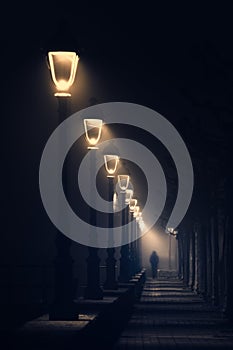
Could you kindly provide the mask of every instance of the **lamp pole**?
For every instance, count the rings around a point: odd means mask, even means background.
[[[142,269],[142,239],[141,237],[137,239],[138,247],[138,271],[140,272]],[[141,230],[140,225],[139,223],[141,218],[139,216],[136,220],[137,224],[137,230]],[[140,212],[139,214],[141,214]]]
[[[54,294],[53,301],[49,309],[49,320],[74,320],[78,318],[78,312],[76,304],[74,302],[74,291],[75,289],[73,275],[73,261],[70,252],[72,241],[61,233],[62,232],[58,231],[55,240],[56,249],[57,253],[54,262]],[[63,122],[68,117],[70,106],[70,94],[69,89],[73,83],[75,78],[79,57],[75,52],[54,52],[48,52],[49,64],[52,78],[57,90],[54,95],[56,96],[58,103],[58,111],[59,123]],[[68,190],[67,176],[64,184]],[[62,75],[65,68],[67,74],[64,78]],[[60,139],[60,143],[65,142],[67,140]],[[58,215],[63,215],[59,211]]]
[[[132,198],[129,203],[129,207],[130,223],[130,233],[131,237],[130,250],[131,271],[131,276],[135,275],[136,271],[136,245],[135,226],[135,222],[133,214],[134,214],[134,210],[137,204],[137,199],[134,199]]]
[[[90,246],[88,248],[89,254],[87,260],[87,281],[86,288],[84,294],[85,299],[99,300],[103,299],[103,291],[100,285],[100,259],[98,255],[98,248]],[[98,149],[97,144],[100,138],[102,126],[102,120],[98,119],[84,119],[84,126],[87,140],[90,146],[88,147],[90,154],[90,175],[95,174],[96,160],[96,152]],[[90,207],[90,231],[93,240],[97,241],[96,231],[95,228],[97,224],[97,220],[95,206],[95,197],[90,189],[90,201],[94,208],[93,212]]]
[[[168,262],[170,272],[172,268],[171,259],[171,252],[172,248],[171,250],[172,246],[171,248],[172,240],[172,236],[173,236],[177,237],[176,236],[178,232],[179,231],[175,231],[174,228],[170,227],[167,230],[167,231],[169,235],[168,250],[168,256],[169,264]]]
[[[125,209],[126,195],[126,191],[128,187],[129,181],[129,176],[125,175],[118,175],[118,183],[121,190],[120,195],[121,204],[121,208],[125,208],[122,210],[121,217],[122,234],[124,238],[125,237],[129,234],[127,230],[126,226],[128,222],[128,205]],[[130,275],[130,254],[129,245],[128,243],[121,246],[120,255],[121,253],[120,263],[120,267],[119,282],[123,283],[128,282],[131,276]]]
[[[139,246],[138,229],[138,223],[137,219],[139,214],[140,207],[139,206],[135,206],[134,208],[133,217],[135,218],[134,223],[134,230],[135,238],[136,238],[134,247],[135,251],[135,271],[137,274],[140,270],[140,257]]]
[[[171,269],[171,233],[169,233],[169,272]]]

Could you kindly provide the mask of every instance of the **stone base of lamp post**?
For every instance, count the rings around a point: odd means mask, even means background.
[[[87,299],[99,300],[103,299],[103,291],[100,285],[100,272],[99,267],[100,263],[100,259],[98,256],[98,249],[96,248],[90,247],[89,250],[89,255],[87,259],[87,284],[84,295],[84,298]]]
[[[58,232],[56,237],[57,255],[54,262],[55,277],[54,294],[54,298],[52,303],[49,308],[49,320],[78,320],[78,310],[77,305],[74,301],[75,293],[75,287],[73,277],[73,260],[70,254],[70,248],[71,242],[68,238],[64,236],[59,232]]]
[[[115,250],[114,248],[108,248],[107,251],[108,256],[106,260],[106,280],[104,284],[104,289],[114,289],[114,290],[118,289],[118,284],[116,280],[116,259],[114,258]]]
[[[129,244],[125,244],[121,246],[120,255],[121,253],[120,263],[120,267],[119,282],[123,283],[128,282],[131,277],[130,270],[130,246]],[[123,237],[128,237],[129,239],[129,233],[127,227],[126,229],[126,224],[129,222],[128,207],[122,211],[121,217],[122,231]],[[120,201],[121,199],[122,208],[125,204],[125,192],[123,192],[122,191]]]

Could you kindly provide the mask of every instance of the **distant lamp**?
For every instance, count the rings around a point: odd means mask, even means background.
[[[129,183],[129,175],[118,175],[118,184],[122,192],[125,192],[128,187]]]
[[[134,210],[137,204],[137,199],[131,199],[129,203],[129,206],[130,212],[134,212]]]
[[[137,211],[139,212],[137,212],[136,221],[138,221],[138,222],[142,220],[142,212]]]
[[[139,206],[135,206],[133,216],[135,219],[137,217],[139,212],[140,208]]]
[[[125,204],[129,204],[131,199],[133,195],[133,190],[131,189],[126,189],[125,198]]]
[[[107,177],[114,177],[114,175],[116,171],[119,160],[119,157],[116,155],[104,155],[105,166],[106,170],[108,173]]]
[[[170,227],[168,228],[167,229],[168,233],[173,234],[174,230],[174,228]]]
[[[53,95],[63,97],[68,97],[72,95],[69,90],[72,85],[74,81],[78,65],[79,57],[75,52],[61,51],[54,51],[48,53],[49,65],[53,82],[56,85],[57,92]]]
[[[88,148],[89,149],[98,149],[98,147],[96,146],[100,138],[102,129],[103,121],[100,119],[84,119],[84,125],[86,137],[87,140],[90,145]]]
[[[139,217],[139,226],[141,231],[144,231],[146,227],[144,221],[142,217]]]

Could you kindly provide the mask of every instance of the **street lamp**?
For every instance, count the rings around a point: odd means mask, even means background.
[[[114,177],[114,175],[116,171],[119,160],[119,156],[115,155],[104,155],[105,166],[106,170],[108,173],[107,177]]]
[[[139,222],[142,217],[142,212],[138,211],[136,217],[136,221]]]
[[[129,281],[130,277],[131,270],[130,257],[130,248],[129,244],[125,244],[121,246],[120,271],[119,280],[119,281],[124,283]],[[131,196],[132,196],[132,192],[128,191],[128,194],[127,191],[129,184],[130,176],[128,175],[118,175],[118,185],[121,191],[120,190],[121,205],[122,209],[130,200]],[[124,237],[128,234],[126,226],[129,220],[128,215],[128,204],[127,207],[123,209],[122,210],[121,221],[122,229],[122,233]]]
[[[141,254],[140,250],[141,248],[141,242],[139,238],[138,239],[139,219],[140,215],[141,217],[140,206],[136,205],[134,207],[133,215],[134,221],[134,225],[135,237],[136,237],[134,249],[135,251],[135,258],[136,272],[139,272],[141,269],[141,257],[140,259]]]
[[[72,95],[69,91],[70,87],[72,86],[75,79],[79,58],[79,57],[75,52],[61,51],[53,51],[48,53],[49,65],[53,82],[56,87],[57,92],[53,95],[63,97],[69,97]]]
[[[133,199],[133,193],[134,193],[132,189],[127,189],[126,192],[126,197],[125,201],[127,205],[128,203],[129,209],[129,228],[130,232],[129,233],[131,237],[131,241],[129,245],[130,265],[130,271],[132,277],[136,272],[136,244],[135,237],[136,239],[135,232],[135,223],[133,219],[133,214],[135,207],[137,204],[137,199]]]
[[[174,230],[174,228],[170,227],[168,227],[167,230],[169,234],[173,234]]]
[[[133,213],[135,208],[137,204],[137,199],[134,199],[132,198],[129,203],[129,208],[131,213]]]
[[[113,246],[113,231],[114,217],[112,211],[113,207],[114,187],[114,180],[115,174],[119,161],[119,156],[115,155],[104,155],[105,167],[108,174],[107,176],[108,180],[108,189],[109,211],[108,219],[109,233],[109,246]],[[105,289],[117,289],[118,285],[116,279],[116,272],[115,268],[116,264],[116,260],[114,256],[115,252],[115,248],[107,248],[106,271],[106,280],[104,286]]]
[[[87,299],[91,299],[98,300],[103,298],[103,291],[100,285],[100,269],[99,267],[100,263],[100,259],[98,255],[98,249],[94,247],[88,247],[89,253],[87,260],[87,284],[84,296],[86,300]],[[103,121],[100,119],[85,119],[83,120],[86,139],[89,145],[87,148],[90,150],[90,176],[95,175],[96,165],[96,153],[95,153],[98,148],[97,144],[100,138],[102,129]],[[91,235],[97,242],[96,229],[97,220],[96,217],[96,210],[92,214],[90,209],[90,225]],[[90,201],[91,205],[95,208],[95,197],[90,189]]]
[[[103,121],[100,119],[84,119],[84,126],[86,138],[89,145],[88,149],[98,149],[97,144],[100,138],[102,129]]]
[[[169,263],[168,261],[169,269],[170,270],[172,269],[171,262],[171,236],[174,235],[175,231],[176,232],[174,228],[170,227],[168,228],[167,229],[167,230],[169,234],[169,240],[168,253],[168,257]]]
[[[177,239],[178,234],[178,230],[173,229],[175,228],[170,227],[168,228],[167,229],[167,230],[169,234],[169,245],[168,249],[169,263],[169,270],[172,270],[171,253],[172,253],[172,238],[171,238],[172,236],[176,238]],[[175,250],[175,261],[177,261],[177,250]]]
[[[57,254],[55,258],[55,278],[54,299],[49,311],[49,318],[52,320],[66,320],[77,319],[77,314],[76,307],[73,301],[74,297],[73,293],[74,289],[73,272],[73,260],[70,253],[70,249],[72,241],[59,231],[57,233],[55,242],[57,250]],[[62,51],[50,51],[48,54],[48,62],[52,80],[55,85],[57,91],[53,94],[58,98],[58,109],[59,123],[63,122],[66,118],[68,114],[68,97],[72,96],[69,90],[74,82],[77,70],[77,67],[79,59],[78,55],[74,52]],[[68,182],[66,182],[64,186],[68,187]]]
[[[179,243],[177,242],[177,244],[175,248],[175,264],[177,271],[178,269],[178,255]],[[178,241],[178,230],[174,230],[173,233],[174,236],[176,240]]]
[[[140,206],[134,206],[133,216],[135,219],[138,215],[140,208]]]
[[[133,190],[131,189],[126,189],[125,194],[125,204],[128,204],[129,206],[130,202],[130,201],[133,195]]]
[[[130,179],[129,175],[118,175],[118,184],[121,190],[121,193],[125,193],[126,189],[127,190],[129,183],[129,179]]]

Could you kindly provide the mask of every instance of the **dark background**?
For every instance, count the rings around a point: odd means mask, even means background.
[[[153,7],[145,4],[127,6],[123,3],[115,2],[108,5],[95,4],[83,5],[77,2],[68,2],[61,5],[53,3],[31,2],[25,6],[21,3],[5,5],[1,13],[1,139],[2,143],[1,172],[1,197],[2,207],[0,257],[2,266],[15,266],[19,264],[42,264],[52,260],[54,253],[54,240],[55,230],[43,208],[39,193],[38,174],[40,159],[44,147],[50,135],[58,124],[57,102],[53,95],[54,90],[46,62],[46,53],[57,41],[62,28],[62,40],[66,39],[80,53],[80,62],[75,86],[72,90],[73,95],[71,108],[74,112],[90,105],[90,99],[95,98],[98,103],[117,101],[137,103],[154,109],[170,121],[177,129],[183,138],[190,152],[194,164],[195,178],[194,198],[198,198],[200,189],[204,192],[216,175],[209,167],[210,162],[219,164],[218,171],[229,171],[220,162],[228,157],[230,167],[232,123],[233,69],[232,28],[233,3],[227,2],[207,2],[197,5],[195,1],[183,3],[155,1]]]

